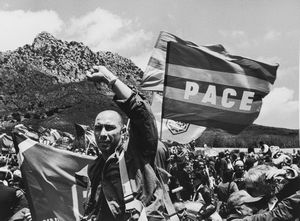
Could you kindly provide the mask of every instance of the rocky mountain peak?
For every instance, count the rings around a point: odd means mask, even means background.
[[[63,42],[55,38],[54,36],[47,32],[40,32],[35,38],[33,42],[32,46],[34,50],[43,50],[43,48],[53,44],[57,44],[62,43],[59,45],[63,45]]]
[[[48,32],[42,32],[36,36],[31,45],[27,44],[13,51],[0,52],[0,132],[7,127],[7,122],[18,123],[25,121],[30,123],[43,124],[54,128],[63,127],[70,127],[75,121],[84,124],[89,124],[96,111],[107,108],[118,109],[106,95],[110,93],[109,89],[103,85],[98,91],[94,85],[85,80],[85,71],[96,65],[104,65],[109,69],[118,75],[118,77],[128,84],[134,87],[138,87],[140,81],[143,73],[132,61],[115,53],[102,51],[94,52],[88,47],[81,43],[73,41],[68,42],[56,38]],[[79,113],[84,110],[85,114]]]

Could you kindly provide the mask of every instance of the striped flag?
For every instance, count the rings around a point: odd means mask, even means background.
[[[158,132],[160,136],[160,139],[167,140],[175,141],[182,144],[186,144],[199,137],[206,128],[191,124],[182,122],[164,119],[161,119],[162,103],[162,96],[155,92],[162,92],[163,88],[165,73],[166,54],[168,42],[178,42],[184,45],[191,46],[197,46],[197,45],[189,41],[182,40],[182,39],[172,34],[162,31],[160,33],[145,71],[143,77],[141,84],[141,90],[153,91],[152,110],[155,116],[158,127]]]
[[[158,91],[162,92],[163,91],[165,71],[167,44],[169,42],[177,42],[183,45],[194,47],[198,47],[194,42],[186,41],[172,34],[167,32],[161,31],[158,38],[153,50],[152,54],[150,58],[145,71],[140,85],[142,90],[153,91]],[[203,46],[215,51],[219,52],[220,49],[218,45],[214,45],[210,46]]]
[[[163,118],[209,127],[221,128],[231,133],[238,133],[248,126],[251,125],[258,116],[262,105],[262,98],[269,93],[271,84],[275,82],[278,65],[274,66],[266,64],[261,62],[238,56],[229,55],[221,45],[212,48],[200,46],[195,47],[173,42],[169,42],[167,52],[167,66],[164,85],[165,86],[164,93]]]
[[[25,181],[26,191],[33,220],[70,220],[79,221],[83,213],[83,203],[86,197],[87,173],[88,165],[92,164],[93,158],[54,148],[34,141],[17,132],[13,135],[15,147],[18,149],[18,158],[22,174]]]

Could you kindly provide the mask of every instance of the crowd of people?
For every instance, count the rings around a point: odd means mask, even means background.
[[[300,151],[295,151],[290,154],[285,152],[278,147],[262,145],[260,151],[254,152],[254,148],[249,148],[247,152],[240,152],[238,149],[221,151],[216,155],[210,156],[203,147],[200,151],[196,151],[193,145],[179,145],[173,146],[168,143],[159,142],[165,154],[163,161],[156,163],[161,167],[170,173],[168,185],[170,197],[181,220],[234,220],[244,218],[246,220],[274,220],[266,217],[277,217],[277,220],[295,220],[299,217],[300,201],[300,180],[299,176],[300,158]],[[19,220],[24,219],[29,213],[29,207],[25,196],[24,181],[18,166],[16,154],[6,154],[0,155],[0,220],[8,220],[7,217],[11,217],[11,220]],[[275,197],[279,199],[273,209],[269,203]],[[245,218],[247,216],[252,217],[255,213],[258,218]],[[79,152],[76,148],[70,148],[70,151]],[[85,154],[85,151],[80,151],[81,154]]]
[[[116,95],[114,99],[121,109],[126,113],[130,120],[129,129],[125,126],[121,115],[115,111],[107,110],[99,113],[95,120],[93,139],[89,130],[84,130],[89,136],[84,138],[84,143],[78,142],[73,145],[66,145],[75,138],[67,133],[61,138],[59,133],[50,130],[46,133],[55,140],[37,137],[35,139],[54,147],[96,156],[94,163],[89,169],[88,174],[91,182],[83,220],[214,220],[243,220],[247,221],[280,220],[299,220],[300,214],[300,150],[295,150],[292,154],[286,153],[277,146],[269,146],[263,142],[259,143],[260,150],[255,152],[254,148],[249,148],[246,153],[239,150],[230,150],[221,151],[216,154],[208,153],[207,148],[200,149],[195,147],[195,142],[183,145],[159,141],[154,118],[147,103],[140,95],[129,88],[112,73],[104,67],[97,67],[88,74],[88,78],[98,83],[103,82],[108,84]],[[10,152],[0,156],[0,220],[32,220],[30,213],[21,172],[18,166],[15,152]],[[35,136],[34,133],[27,136]]]
[[[300,157],[300,150],[290,153],[286,153],[277,146],[269,146],[261,141],[259,151],[255,152],[253,148],[249,148],[247,152],[242,152],[238,150],[227,150],[219,152],[217,156],[209,156],[203,151],[200,153],[187,145],[183,146],[171,147],[170,155],[168,165],[171,176],[170,189],[181,189],[181,192],[171,193],[172,202],[176,203],[180,202],[189,206],[191,202],[198,202],[202,209],[196,206],[194,210],[187,207],[185,217],[193,216],[197,215],[202,220],[295,220],[300,217],[300,179],[299,175]],[[216,219],[216,212],[220,217]]]

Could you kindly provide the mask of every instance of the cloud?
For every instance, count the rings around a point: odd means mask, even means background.
[[[55,34],[61,31],[63,23],[56,12],[49,10],[44,10],[36,12],[19,10],[13,11],[0,11],[0,25],[1,29],[0,40],[0,51],[13,50],[19,47],[32,42],[35,36],[42,31],[46,31]]]
[[[269,57],[260,56],[255,59],[255,60],[266,63],[272,65],[280,64],[282,59],[276,56],[270,57]]]
[[[264,36],[264,39],[267,40],[275,40],[281,37],[282,34],[280,34],[282,33],[274,30],[272,30],[268,31]]]
[[[83,42],[94,50],[97,51],[101,50],[104,51],[111,51],[121,53],[128,53],[128,50],[138,49],[142,46],[144,42],[149,40],[152,38],[152,34],[146,32],[138,27],[139,26],[138,22],[131,20],[125,19],[106,10],[98,8],[93,11],[86,14],[78,18],[73,18],[67,23],[66,28],[63,34],[68,40],[74,40]]]
[[[9,9],[11,6],[11,4],[7,2],[3,3],[3,4],[2,8],[5,9]]]
[[[130,57],[131,60],[139,67],[144,71],[145,71],[146,67],[151,56],[152,51],[146,51],[148,52],[144,52],[135,56]]]
[[[234,38],[244,38],[246,35],[244,31],[240,30],[234,30],[230,31],[226,30],[219,30],[219,32],[221,35],[221,36],[225,37],[229,38],[227,37]]]
[[[281,68],[279,67],[277,75],[277,81],[281,81],[285,79],[283,78],[287,78],[298,77],[299,75],[299,68],[296,66],[293,66],[289,67]]]
[[[145,44],[151,40],[153,36],[152,33],[148,32],[141,28],[138,21],[123,18],[108,11],[100,8],[98,8],[80,17],[74,17],[67,20],[63,21],[55,11],[49,10],[35,11],[37,12],[19,10],[11,11],[0,11],[0,25],[1,29],[0,42],[0,51],[10,50],[14,50],[18,47],[31,43],[36,35],[42,31],[46,31],[61,39],[70,41],[72,40],[82,42],[93,50],[96,51],[109,51],[116,52],[124,56],[128,57],[134,54],[142,53],[146,47]]]
[[[263,125],[278,127],[299,128],[299,100],[293,100],[294,95],[294,91],[285,87],[280,88],[275,88],[263,99],[263,103],[260,115],[255,123]]]
[[[247,49],[257,45],[258,44],[257,40],[253,39],[254,38],[249,39],[249,36],[244,31],[240,30],[230,30],[232,31],[226,30],[218,30],[219,34],[224,38],[226,38],[233,41],[234,43],[234,47],[231,48]],[[232,50],[235,51],[234,49]]]

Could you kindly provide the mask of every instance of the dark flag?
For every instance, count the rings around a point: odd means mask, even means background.
[[[23,178],[25,179],[26,187],[26,191],[28,198],[33,219],[38,221],[47,220],[70,220],[79,221],[83,213],[83,204],[86,198],[87,176],[87,171],[88,167],[92,162],[94,158],[77,154],[71,152],[54,148],[37,142],[30,139],[19,133],[14,133],[13,137],[15,146],[17,147],[19,162]]]

